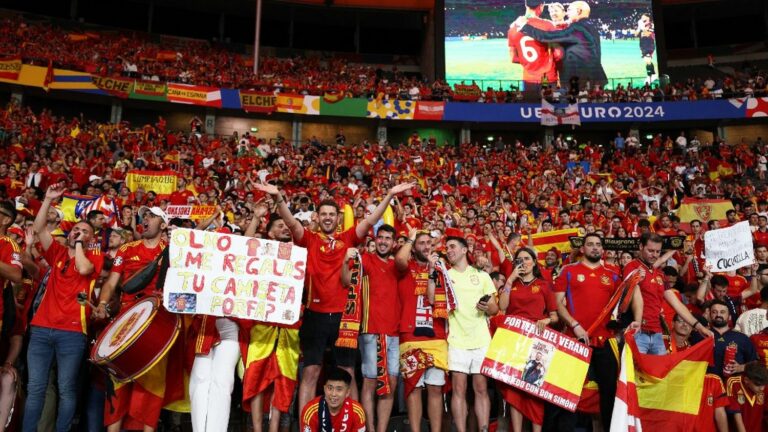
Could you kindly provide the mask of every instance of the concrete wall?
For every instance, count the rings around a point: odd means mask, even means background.
[[[223,116],[217,116],[216,123],[215,134],[220,135],[231,135],[236,131],[241,135],[250,131],[252,127],[258,127],[258,132],[254,134],[261,138],[271,139],[275,138],[279,132],[286,139],[290,139],[292,131],[292,123],[287,120],[270,120],[255,118],[227,117]]]
[[[302,139],[305,141],[314,135],[326,143],[333,143],[338,130],[342,129],[347,140],[347,144],[357,144],[361,143],[365,140],[374,141],[376,138],[376,124],[365,125],[355,124],[309,123],[305,121],[302,125]]]
[[[739,144],[743,138],[746,142],[750,144],[754,142],[758,137],[762,137],[764,141],[768,138],[768,125],[762,124],[754,124],[756,125],[751,125],[729,126],[725,127],[725,139],[728,144]]]

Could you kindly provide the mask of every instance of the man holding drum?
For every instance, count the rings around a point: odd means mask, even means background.
[[[117,432],[123,427],[143,427],[143,431],[153,431],[156,427],[164,401],[165,392],[167,355],[149,371],[135,381],[116,388],[115,397],[106,403],[105,412],[105,422],[109,432]],[[112,298],[121,282],[140,271],[155,260],[168,245],[161,237],[168,224],[168,218],[165,212],[157,206],[148,209],[142,208],[139,213],[143,215],[143,231],[141,240],[128,243],[122,246],[115,257],[111,273],[103,285],[99,298],[99,303],[93,314],[98,319],[105,319],[107,315],[106,306]],[[157,293],[157,272],[154,277],[141,291],[132,294],[122,293],[121,308],[125,310],[137,302],[140,298]]]
[[[45,293],[38,310],[31,322],[30,339],[27,357],[29,372],[28,397],[26,402],[23,428],[25,432],[36,432],[43,408],[50,369],[55,358],[57,367],[59,395],[56,431],[68,431],[76,410],[78,376],[86,346],[87,318],[86,305],[80,305],[77,300],[78,294],[91,295],[95,282],[100,275],[103,259],[100,251],[86,249],[94,234],[93,227],[86,221],[77,222],[68,234],[65,246],[56,242],[46,228],[47,216],[51,203],[63,194],[64,186],[57,184],[49,187],[33,226],[44,252],[43,256],[52,268],[47,284]]]

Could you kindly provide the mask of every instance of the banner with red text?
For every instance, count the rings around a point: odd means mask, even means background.
[[[293,324],[298,321],[306,272],[307,250],[294,244],[228,234],[178,228],[171,233],[169,267],[164,287],[164,306],[171,312],[183,314],[200,314],[225,317],[232,317],[284,324]]]
[[[221,108],[222,104],[221,88],[197,86],[173,83],[167,83],[167,93],[166,97],[169,102],[189,104]]]
[[[477,85],[468,85],[456,84],[454,87],[454,91],[453,100],[458,101],[476,101],[481,97],[482,93],[480,89]]]
[[[168,205],[165,211],[169,218],[192,219],[199,220],[208,218],[213,215],[216,209],[216,206],[188,205]]]
[[[537,334],[535,323],[515,316],[508,316],[500,324],[494,335],[481,368],[482,374],[512,386],[575,413],[579,401],[592,352],[589,347],[559,332],[547,328],[541,334]]]

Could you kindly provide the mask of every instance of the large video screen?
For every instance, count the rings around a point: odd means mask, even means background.
[[[564,2],[537,0],[445,0],[445,42],[446,78],[451,84],[476,82],[483,90],[489,87],[496,89],[529,88],[544,84],[567,87],[578,77],[579,87],[599,85],[611,89],[630,82],[636,87],[648,82],[653,83],[658,79],[656,44],[651,0],[597,0]]]

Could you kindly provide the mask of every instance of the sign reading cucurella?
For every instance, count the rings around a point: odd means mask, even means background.
[[[185,229],[177,229],[172,232],[170,243],[170,263],[164,287],[164,305],[170,312],[179,313],[233,317],[286,324],[293,324],[298,320],[306,271],[306,249],[287,243],[227,234]]]

